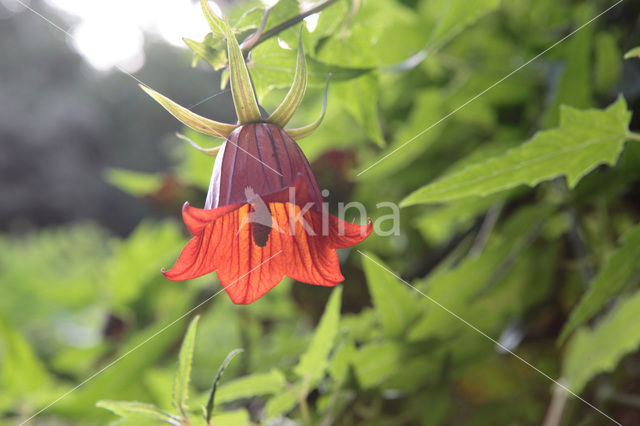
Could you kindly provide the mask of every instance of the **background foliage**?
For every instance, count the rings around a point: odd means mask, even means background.
[[[510,349],[623,424],[640,424],[640,140],[639,136],[640,62],[637,53],[639,5],[625,1],[498,85],[492,85],[614,3],[606,1],[463,0],[337,1],[321,13],[315,31],[302,30],[312,85],[293,126],[316,119],[327,74],[332,73],[327,116],[316,134],[300,142],[331,202],[361,200],[374,219],[389,212],[375,206],[384,200],[402,204],[399,236],[372,236],[354,250],[341,252],[345,282],[334,290],[285,281],[253,305],[236,307],[224,294],[207,301],[220,288],[215,275],[177,284],[164,280],[158,270],[171,265],[187,237],[177,207],[187,198],[193,205],[202,205],[213,161],[173,138],[169,164],[154,168],[117,164],[125,169],[87,170],[146,203],[144,218],[130,233],[101,222],[73,221],[63,226],[8,229],[0,238],[0,423],[13,424],[28,417],[106,366],[105,370],[43,412],[37,419],[42,424],[101,424],[113,421],[141,425],[140,412],[151,413],[150,423],[179,421],[162,413],[184,412],[197,425],[218,368],[234,348],[245,349],[226,368],[215,395],[213,424],[339,424],[395,425],[479,424],[604,424],[609,420],[573,396],[555,389],[550,381],[505,351]],[[263,107],[272,110],[292,80],[299,26],[294,26],[252,49],[249,65]],[[226,10],[241,39],[253,32],[263,16],[258,4],[245,3]],[[224,65],[215,34],[189,43],[197,52],[194,62]],[[295,0],[281,0],[272,7],[267,29],[300,13],[300,6]],[[170,74],[179,80],[204,71],[188,68],[190,58],[184,56]],[[200,303],[197,335],[193,326],[179,349],[189,321],[182,315]],[[215,141],[185,130],[196,143],[210,147]],[[160,80],[149,70],[152,87],[164,92]],[[459,318],[500,342],[498,347]],[[132,112],[122,126],[135,126],[137,117]],[[138,112],[160,108],[148,101]],[[125,416],[119,419],[103,407]]]

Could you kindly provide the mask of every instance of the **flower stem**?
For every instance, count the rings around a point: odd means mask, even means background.
[[[332,4],[336,2],[336,0],[326,0],[289,19],[264,32],[260,29],[252,35],[244,42],[243,42],[241,47],[244,54],[248,53],[252,49],[261,43],[304,20],[307,17],[321,11]],[[257,38],[254,36],[258,34]]]

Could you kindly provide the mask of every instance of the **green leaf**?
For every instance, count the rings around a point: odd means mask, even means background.
[[[576,307],[572,310],[571,315],[560,335],[559,341],[564,341],[569,334],[603,308],[611,298],[623,290],[631,277],[640,267],[640,225],[637,225],[626,232],[621,238],[621,246],[615,251],[604,265],[592,282],[589,288]]]
[[[265,419],[271,419],[277,417],[286,413],[292,410],[296,406],[298,402],[298,398],[294,391],[295,390],[288,390],[273,397],[268,401],[265,407]]]
[[[134,401],[133,402],[123,401],[101,400],[96,403],[97,407],[106,409],[124,418],[144,418],[151,419],[178,426],[182,424],[179,419],[159,409],[151,404],[147,404]]]
[[[177,119],[187,126],[199,132],[217,137],[224,138],[230,134],[236,127],[235,125],[223,123],[208,119],[192,112],[188,109],[176,103],[168,98],[148,87],[141,85],[140,86],[144,91],[161,105]]]
[[[480,328],[486,327],[484,323],[488,318],[485,312],[477,318],[471,318],[470,313],[478,306],[479,296],[492,285],[496,285],[501,276],[497,271],[508,272],[513,262],[508,259],[516,259],[527,245],[530,238],[535,235],[537,228],[549,216],[551,209],[543,205],[522,209],[508,220],[495,234],[490,236],[486,246],[480,254],[467,256],[453,268],[439,268],[414,285],[431,298],[452,312],[465,313],[464,318]],[[408,333],[408,340],[417,341],[432,338],[445,338],[467,327],[448,312],[424,299],[429,311],[418,319]]]
[[[15,394],[20,394],[31,391],[37,390],[50,384],[50,379],[44,366],[40,361],[27,340],[22,337],[18,331],[14,329],[0,315],[0,382],[5,392]]]
[[[214,413],[211,422],[212,425],[229,426],[244,426],[252,424],[249,414],[246,410],[242,409],[226,412]]]
[[[605,110],[592,109],[583,111],[568,107],[562,108],[559,128],[540,132],[523,145],[508,151],[503,155],[470,166],[459,172],[444,177],[435,183],[429,184],[412,193],[401,202],[402,206],[451,200],[473,195],[484,196],[522,184],[533,186],[542,181],[563,175],[567,175],[569,187],[574,187],[581,178],[598,165],[615,163],[628,137],[627,127],[632,115],[627,109],[624,99],[620,98],[617,102]]]
[[[329,364],[328,371],[332,378],[339,383],[345,383],[348,377],[349,368],[356,353],[356,349],[353,341],[350,339],[337,348]]]
[[[275,394],[280,392],[285,389],[286,381],[282,372],[274,369],[267,373],[258,373],[249,375],[224,384],[220,386],[216,393],[216,399],[217,403],[225,403],[241,399],[250,398],[256,396]]]
[[[595,85],[599,92],[606,93],[614,88],[620,78],[622,69],[622,64],[619,59],[621,53],[618,45],[618,41],[615,36],[608,32],[603,32],[598,34],[595,40]]]
[[[195,54],[192,62],[192,66],[195,67],[199,59],[203,59],[211,65],[214,70],[221,70],[226,66],[227,62],[224,39],[223,37],[217,38],[213,37],[212,33],[210,33],[205,36],[204,42],[198,42],[185,37],[183,41]]]
[[[479,0],[471,2],[464,0],[431,0],[433,1],[424,2],[421,13],[429,22],[435,18],[436,22],[429,38],[429,44],[431,49],[436,48],[446,43],[480,18],[497,8],[500,4],[500,0]]]
[[[303,353],[298,363],[294,368],[294,372],[305,380],[311,386],[322,378],[327,367],[328,363],[328,357],[335,343],[335,339],[337,335],[340,317],[342,286],[338,286],[333,290],[325,309],[324,313],[316,329],[313,337],[305,353]]]
[[[388,148],[378,154],[376,158],[366,163],[367,167],[358,174],[359,179],[365,181],[372,179],[383,179],[405,168],[410,164],[418,159],[423,152],[428,149],[430,145],[439,139],[444,127],[440,125],[432,128],[425,132],[428,127],[439,120],[446,113],[443,106],[444,98],[441,90],[427,89],[416,94],[413,107],[408,118],[403,120],[403,125],[395,134],[393,141]]]
[[[218,383],[223,375],[224,371],[232,359],[238,354],[244,351],[243,349],[235,349],[229,353],[223,362],[220,366],[212,384],[207,403],[205,409],[205,417],[208,423],[211,418],[214,406],[214,400],[217,388]]]
[[[627,300],[621,302],[595,329],[591,330],[584,328],[580,329],[571,340],[567,348],[563,363],[563,377],[567,379],[567,385],[573,392],[580,393],[588,382],[597,374],[613,370],[624,355],[634,351],[640,346],[640,321],[638,321],[638,312],[640,312],[640,290]]]
[[[368,137],[373,141],[380,146],[386,145],[383,135],[378,112],[378,78],[374,73],[369,73],[355,79],[344,82],[336,82],[334,90],[340,94],[338,100],[342,105],[356,120],[365,130]]]
[[[364,390],[378,385],[392,376],[398,370],[398,366],[402,361],[402,345],[391,341],[386,341],[381,343],[371,343],[361,347],[353,357],[353,367],[359,384]]]
[[[557,127],[561,106],[564,105],[580,108],[586,108],[592,105],[592,77],[591,72],[593,68],[592,64],[593,26],[587,26],[569,39],[563,47],[564,68],[552,102],[543,118],[544,128]],[[589,19],[594,14],[593,8],[589,3],[578,8],[577,18],[583,22]]]
[[[139,296],[150,281],[161,276],[158,272],[167,263],[172,261],[176,253],[184,243],[184,238],[180,229],[175,222],[154,223],[150,221],[143,221],[135,229],[126,240],[118,240],[113,242],[113,255],[106,262],[106,272],[102,275],[109,292],[112,309],[119,313],[127,312],[130,308],[127,304]]]
[[[163,184],[161,175],[154,173],[146,173],[122,169],[112,168],[107,170],[105,178],[107,182],[132,195],[138,197],[150,194],[159,190]]]
[[[374,255],[369,253],[362,253],[363,268],[366,276],[368,286],[379,321],[386,336],[392,338],[400,338],[419,313],[419,301],[411,295],[412,290],[384,269],[386,265]]]
[[[624,59],[639,58],[640,58],[640,46],[632,49],[625,53],[624,58]]]
[[[178,363],[174,378],[172,390],[172,403],[175,408],[184,413],[187,409],[186,404],[188,399],[190,379],[196,333],[199,316],[195,316],[189,325],[181,346],[178,359]]]

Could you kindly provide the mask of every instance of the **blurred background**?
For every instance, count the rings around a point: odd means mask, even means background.
[[[184,0],[0,0],[0,424],[17,424],[46,407],[30,424],[108,424],[118,417],[95,405],[100,399],[142,401],[172,412],[171,389],[178,351],[188,320],[174,321],[220,289],[215,274],[186,282],[168,282],[158,271],[173,264],[188,237],[179,213],[184,200],[202,206],[214,162],[174,136],[179,131],[205,147],[218,142],[186,129],[137,87],[140,81],[199,114],[221,121],[235,122],[230,92],[221,87],[221,70],[212,70],[213,56],[194,57],[181,37],[212,43],[199,2]],[[623,53],[640,44],[638,2],[627,0],[436,127],[419,133],[607,8],[611,1],[493,0],[339,0],[304,21],[303,39],[310,63],[310,87],[293,125],[309,123],[319,115],[325,78],[333,73],[327,116],[317,133],[301,142],[321,187],[329,189],[332,210],[338,201],[360,200],[374,220],[391,212],[376,207],[381,200],[397,203],[421,185],[522,144],[538,132],[559,126],[560,105],[604,109],[622,95],[632,113],[630,129],[640,128],[640,59],[623,60]],[[191,415],[196,425],[213,376],[233,348],[245,348],[226,371],[216,407],[217,424],[326,425],[607,424],[608,419],[578,400],[555,390],[550,382],[379,269],[372,269],[356,251],[342,250],[340,256],[345,283],[334,291],[342,302],[326,305],[333,290],[285,281],[251,306],[235,306],[224,293],[195,310],[201,315],[193,362]],[[640,424],[640,333],[624,327],[639,321],[633,314],[612,336],[629,343],[596,368],[576,354],[577,341],[617,311],[639,288],[640,244],[627,235],[640,221],[640,147],[629,141],[614,164],[599,165],[571,190],[561,177],[532,187],[522,185],[489,195],[401,208],[398,235],[371,238],[357,247],[553,377],[566,377],[573,390],[625,425]],[[292,77],[299,26],[293,26],[251,51],[250,67],[262,106],[269,110],[282,98]],[[268,29],[322,2],[217,1],[210,7],[230,15],[240,39],[256,30],[265,7],[272,7]],[[582,323],[578,335],[560,336],[574,308],[606,267],[621,249],[627,274],[606,278],[620,283]],[[301,358],[318,346],[326,349],[312,378],[300,373]],[[416,136],[414,143],[360,176],[356,174]],[[571,375],[577,370],[591,372],[578,379]]]

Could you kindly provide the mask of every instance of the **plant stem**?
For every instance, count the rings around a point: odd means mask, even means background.
[[[289,19],[264,32],[260,29],[246,40],[242,45],[241,49],[245,55],[252,49],[263,42],[300,22],[309,16],[319,12],[337,1],[335,0],[326,0],[310,8],[296,16]],[[255,37],[256,33],[259,36]]]
[[[543,426],[556,426],[560,424],[562,417],[566,404],[568,396],[566,390],[556,385],[554,389],[552,398],[545,417],[543,422]]]
[[[309,383],[307,378],[305,378],[303,383],[302,388],[299,394],[299,402],[301,414],[303,419],[303,423],[308,426],[312,425],[308,406],[307,402],[308,390]]]
[[[627,132],[627,137],[632,140],[636,141],[640,141],[640,134],[633,132]]]

